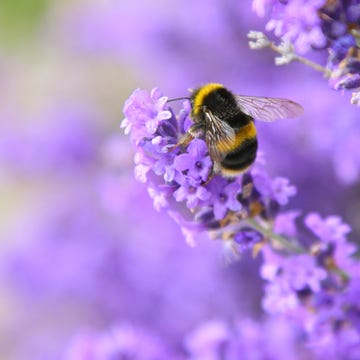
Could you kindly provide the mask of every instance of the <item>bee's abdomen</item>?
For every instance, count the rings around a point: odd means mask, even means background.
[[[221,163],[221,171],[224,175],[229,176],[233,176],[240,173],[248,168],[255,160],[257,152],[258,145],[257,138],[253,137],[245,140],[236,148],[233,151],[229,152]]]

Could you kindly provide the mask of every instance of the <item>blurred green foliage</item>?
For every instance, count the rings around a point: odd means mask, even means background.
[[[41,22],[52,0],[0,0],[0,47],[8,47],[12,45],[16,45],[24,41],[27,41],[34,33],[38,26]]]

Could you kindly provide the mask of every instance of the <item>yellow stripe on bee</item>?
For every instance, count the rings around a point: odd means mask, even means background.
[[[221,167],[220,171],[223,176],[226,177],[231,177],[231,178],[245,172],[251,165],[252,164],[248,165],[247,165],[240,169],[236,169],[236,170],[223,167]]]
[[[237,132],[234,140],[232,143],[226,142],[220,142],[216,145],[217,149],[221,152],[229,152],[234,150],[240,146],[245,141],[256,137],[257,131],[256,133],[256,128],[253,121],[250,121],[248,124],[240,128]]]
[[[195,96],[193,106],[193,113],[194,115],[198,115],[201,110],[201,108],[203,105],[204,100],[207,95],[216,90],[224,87],[223,85],[216,83],[209,83],[200,88],[200,89]]]

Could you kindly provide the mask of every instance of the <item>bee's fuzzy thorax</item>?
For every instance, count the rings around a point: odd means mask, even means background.
[[[210,83],[205,85],[194,90],[191,96],[192,102],[192,112],[193,116],[197,116],[200,112],[205,99],[208,95],[216,90],[224,88],[225,87],[221,84],[217,83]]]

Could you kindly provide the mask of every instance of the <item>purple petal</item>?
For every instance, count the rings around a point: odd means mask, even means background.
[[[220,220],[224,218],[227,212],[228,208],[224,204],[217,202],[215,202],[213,206],[214,215],[217,220]]]
[[[196,193],[198,198],[202,200],[207,200],[211,197],[211,193],[206,190],[203,186],[199,186]]]
[[[193,167],[194,163],[194,159],[191,155],[187,154],[181,154],[174,159],[174,166],[177,170],[182,171],[188,170],[189,169]]]
[[[175,191],[173,195],[176,201],[179,202],[185,199],[187,196],[188,195],[187,188],[183,186],[180,187]]]
[[[208,150],[206,144],[203,140],[199,139],[195,139],[190,142],[190,143],[187,150],[190,155],[197,159],[200,159],[201,161],[201,158],[205,157],[206,154]]]

